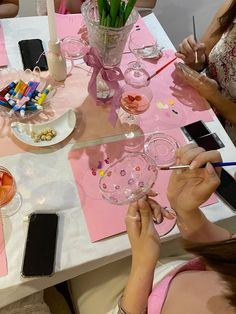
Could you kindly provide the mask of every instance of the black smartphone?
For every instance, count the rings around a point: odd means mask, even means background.
[[[211,133],[209,129],[207,127],[203,121],[196,121],[196,122],[189,124],[181,128],[182,130],[189,140],[191,140],[207,135]]]
[[[45,56],[43,47],[42,42],[40,39],[31,39],[27,40],[22,40],[18,42],[21,54],[24,70],[27,69],[33,70],[37,65],[39,67],[41,71],[45,71],[48,70],[48,66],[46,56]]]
[[[208,134],[204,136],[197,138],[194,139],[198,146],[202,147],[207,151],[212,150],[216,150],[221,148],[225,146],[221,140],[216,133],[211,133],[213,134]]]
[[[24,256],[23,264],[22,269],[22,274],[24,277],[41,276],[49,276],[53,274],[54,270],[54,263],[56,248],[57,231],[58,223],[58,215],[55,213],[32,213],[29,217],[29,224]]]
[[[233,210],[236,211],[236,182],[232,176],[227,172],[223,169],[222,168],[221,175],[221,182],[219,186],[216,191],[217,195]]]

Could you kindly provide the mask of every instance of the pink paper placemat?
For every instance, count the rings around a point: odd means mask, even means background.
[[[3,227],[2,218],[0,214],[0,277],[6,275],[7,273],[7,264],[5,248],[4,237]]]
[[[0,67],[3,67],[8,65],[8,60],[7,53],[5,45],[5,41],[3,29],[1,21],[0,22]]]
[[[180,78],[176,75],[175,70],[174,62],[173,62],[152,79],[150,85],[153,92],[153,99],[150,108],[141,117],[142,119],[141,126],[144,132],[153,131],[151,127],[155,126],[157,130],[166,130],[177,127],[181,127],[187,124],[200,120],[208,122],[213,120],[213,114],[211,110],[209,110],[209,105],[206,100],[199,95],[193,88],[183,83]],[[150,75],[154,73],[164,65],[166,64],[175,57],[175,52],[169,49],[163,50],[163,56],[158,60],[142,60],[143,65]],[[138,25],[140,37],[150,37],[151,40],[153,37],[142,19],[140,18],[133,29]],[[127,67],[128,63],[135,60],[134,54],[124,54],[121,65],[123,72]],[[155,120],[156,124],[152,125],[149,124],[150,119]],[[127,43],[125,50],[127,52],[129,51]]]
[[[120,233],[126,231],[124,220],[127,210],[127,206],[117,206],[110,204],[102,198],[98,185],[100,177],[99,173],[99,169],[104,170],[112,163],[120,158],[127,153],[127,149],[130,150],[130,144],[136,146],[136,151],[143,151],[144,137],[140,137],[140,138],[134,140],[136,141],[135,145],[131,140],[124,140],[100,145],[85,147],[71,151],[68,157],[70,161],[76,184],[80,198],[90,238],[92,242],[94,242]],[[169,203],[166,197],[166,193],[170,172],[168,171],[159,171],[158,177],[153,189],[155,191],[159,193],[156,199],[164,206],[169,206]],[[175,138],[181,146],[186,144],[185,138],[179,129],[173,129],[165,132]],[[217,202],[216,196],[212,196],[205,205],[208,205]],[[156,227],[159,232],[164,233],[163,226],[160,225]]]

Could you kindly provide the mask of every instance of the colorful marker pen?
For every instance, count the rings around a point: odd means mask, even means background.
[[[27,103],[26,110],[30,110],[34,111],[35,110],[39,110],[43,109],[43,107],[39,105],[35,105],[34,103],[30,103],[29,106]]]
[[[32,85],[33,87],[33,83],[31,80],[28,84],[28,86],[25,91],[24,94],[24,96],[28,96],[27,95],[31,89]]]
[[[22,84],[23,84],[25,83],[21,80],[19,80],[19,81],[15,87],[15,88],[12,94],[14,96],[17,94]]]
[[[28,85],[28,84],[23,82],[21,86],[20,87],[19,91],[18,92],[15,96],[15,98],[20,99],[24,96],[25,90],[27,89]]]
[[[0,91],[0,96],[3,97],[8,93],[9,93],[9,91],[13,89],[13,87],[14,89],[17,83],[17,81],[14,81],[8,85]]]
[[[23,107],[26,103],[27,102],[30,100],[31,96],[32,95],[39,84],[38,82],[29,82],[28,87],[25,92],[25,96],[22,97],[14,107],[13,110],[16,110]],[[28,89],[28,93],[27,91]]]
[[[11,109],[12,108],[10,104],[5,100],[5,101],[1,99],[0,100],[0,105],[9,109]]]
[[[26,96],[30,98],[32,98],[32,97],[34,94],[39,84],[39,82],[32,82],[31,88],[30,89],[27,93]]]
[[[37,101],[37,104],[41,105],[45,100],[50,91],[52,90],[52,86],[50,85],[48,85],[44,90],[40,97]]]
[[[23,105],[20,109],[20,116],[23,117],[25,116],[26,105]]]

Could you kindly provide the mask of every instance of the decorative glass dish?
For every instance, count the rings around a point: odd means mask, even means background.
[[[146,141],[144,147],[144,152],[153,159],[155,160],[157,168],[158,167],[166,167],[175,164],[176,158],[176,151],[179,146],[178,142],[175,139],[169,135],[164,133],[158,133],[151,135]]]
[[[100,179],[99,183],[99,187],[103,197],[111,203],[117,205],[128,204],[128,203],[139,199],[149,192],[156,180],[158,172],[155,163],[156,162],[144,153],[130,153],[114,163],[109,166]]]
[[[47,78],[42,78],[40,70],[37,66],[32,72],[30,69],[24,70],[16,70],[12,68],[8,68],[0,71],[0,116],[14,120],[21,120],[35,115],[39,113],[47,106],[54,95],[55,95],[56,89],[47,83]],[[22,82],[19,88],[17,90],[18,82]]]

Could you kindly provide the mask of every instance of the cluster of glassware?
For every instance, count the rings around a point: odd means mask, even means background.
[[[99,187],[103,197],[112,204],[120,205],[128,203],[139,199],[148,193],[154,185],[158,175],[158,168],[170,166],[175,164],[175,154],[176,150],[179,146],[176,140],[172,137],[163,133],[157,133],[150,136],[146,141],[144,145],[144,152],[129,153],[119,160],[109,166],[104,173],[99,182]]]

